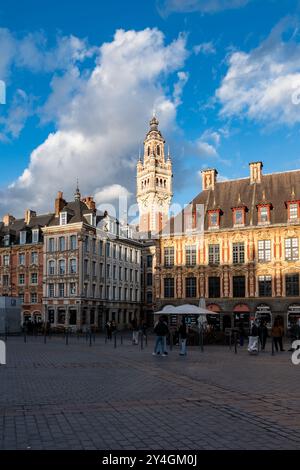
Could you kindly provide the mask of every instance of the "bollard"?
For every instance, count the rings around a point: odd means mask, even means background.
[[[234,332],[234,342],[235,354],[237,354],[237,334],[238,333]]]
[[[86,338],[86,343],[88,340],[88,331],[86,331],[86,336],[85,334]]]
[[[232,346],[232,331],[230,331],[229,338],[229,348],[231,352]]]
[[[145,338],[146,348],[148,345],[148,336],[149,335],[145,334]]]
[[[143,342],[143,334],[139,335],[141,336],[140,341],[141,347],[141,349],[142,351],[144,347]]]
[[[27,341],[27,337],[25,329],[24,331],[24,343],[28,342]]]
[[[117,336],[118,335],[114,334],[114,348],[117,348]]]
[[[92,334],[90,331],[89,345],[91,348],[92,344]]]
[[[68,345],[68,338],[69,340],[68,335],[68,330],[66,330],[65,337],[65,344]]]
[[[123,337],[121,334],[120,340],[120,344],[123,345]]]
[[[276,355],[275,354],[274,345],[274,339],[272,336],[272,356]]]
[[[44,344],[46,344],[46,338],[47,336],[46,331],[45,329],[44,336]]]

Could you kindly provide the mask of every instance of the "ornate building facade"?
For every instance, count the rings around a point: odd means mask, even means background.
[[[169,151],[166,159],[165,156],[165,141],[158,127],[159,123],[154,115],[150,122],[150,129],[147,134],[144,143],[144,149],[143,162],[140,158],[137,165],[137,200],[139,208],[139,231],[156,233],[161,229],[168,218],[168,214],[172,196],[172,163]]]
[[[206,304],[213,314],[211,320],[219,330],[242,323],[248,326],[250,319],[262,315],[270,324],[278,314],[282,317],[286,326],[296,318],[300,318],[299,278],[300,274],[299,246],[300,232],[300,171],[294,171],[264,175],[261,162],[252,162],[250,166],[250,177],[222,182],[217,182],[217,171],[213,169],[203,170],[202,175],[202,192],[191,202],[192,213],[187,216],[183,212],[170,221],[162,232],[157,245],[155,276],[155,296],[156,308],[160,308],[167,304],[198,303],[200,298],[205,298]],[[198,232],[197,213],[204,213],[204,222],[203,231]],[[183,218],[191,216],[193,227],[188,230],[183,229],[188,225]]]

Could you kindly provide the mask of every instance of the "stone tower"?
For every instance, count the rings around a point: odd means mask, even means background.
[[[150,122],[150,129],[147,134],[144,143],[144,149],[143,162],[140,157],[137,166],[137,200],[139,208],[139,232],[156,232],[160,230],[168,218],[168,212],[172,197],[172,164],[169,152],[166,159],[164,146],[165,141],[158,127],[159,122],[154,115]]]

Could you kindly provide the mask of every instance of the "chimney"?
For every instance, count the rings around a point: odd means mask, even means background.
[[[59,191],[55,200],[55,216],[58,217],[61,211],[66,204],[66,202],[63,198],[63,192]]]
[[[263,163],[260,161],[256,162],[253,162],[249,163],[250,169],[250,184],[258,183],[262,183],[261,182],[262,173]]]
[[[25,223],[27,226],[30,222],[31,218],[36,216],[36,212],[29,209],[26,209],[24,217],[25,221]]]
[[[82,202],[86,204],[87,207],[91,210],[96,210],[96,205],[94,199],[93,201],[93,197],[89,196],[84,198],[83,197]]]
[[[13,223],[15,219],[12,215],[8,214],[7,214],[3,216],[3,220],[4,226],[8,226]]]
[[[206,170],[202,170],[202,190],[207,190],[211,189],[214,190],[216,182],[217,182],[217,175],[218,173],[216,169],[204,169]]]

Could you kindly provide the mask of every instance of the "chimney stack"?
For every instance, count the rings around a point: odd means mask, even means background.
[[[61,191],[59,191],[55,200],[55,216],[58,217],[61,211],[66,204],[66,202],[63,198],[63,192]]]
[[[94,200],[93,197],[89,196],[84,198],[83,197],[82,202],[86,204],[87,207],[91,210],[96,210],[96,205]]]
[[[253,162],[249,163],[250,169],[250,184],[259,183],[261,183],[262,173],[263,163],[260,161],[256,162]]]
[[[13,223],[15,219],[12,215],[8,214],[6,214],[3,216],[3,220],[4,226],[8,226]]]
[[[29,209],[26,209],[24,217],[25,221],[26,226],[27,225],[29,224],[32,217],[36,217],[36,212]]]
[[[217,175],[218,173],[216,169],[204,169],[206,170],[202,170],[202,190],[207,190],[211,189],[214,190],[216,182],[217,182]]]

